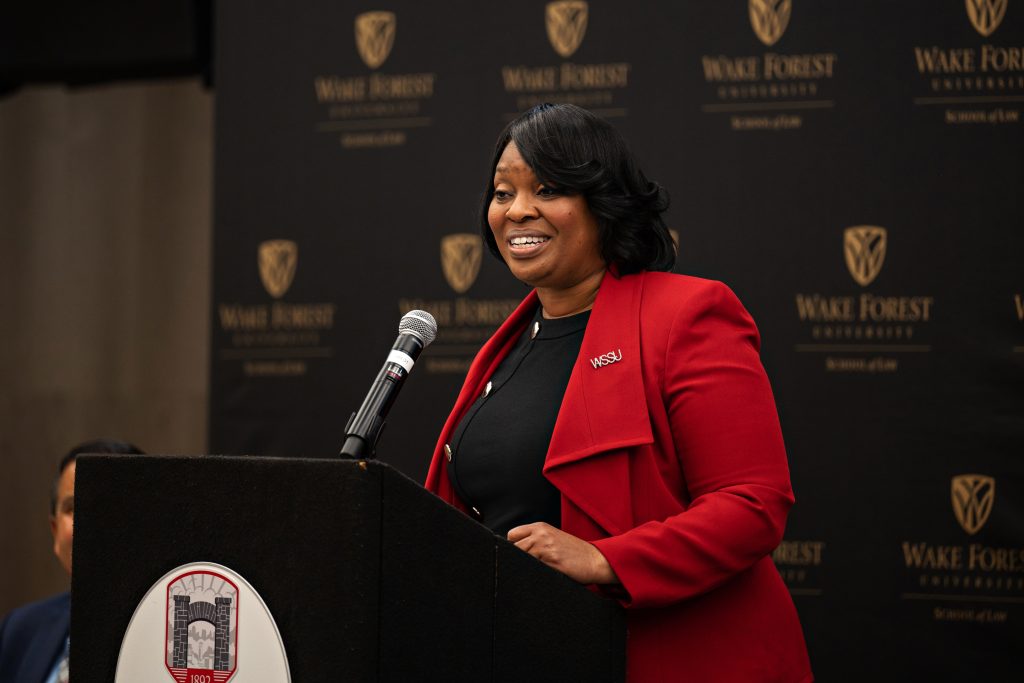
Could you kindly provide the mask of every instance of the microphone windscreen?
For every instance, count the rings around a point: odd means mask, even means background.
[[[428,312],[421,310],[412,310],[405,314],[402,318],[399,325],[399,334],[412,334],[421,340],[425,349],[435,339],[437,332],[437,324],[433,316]]]

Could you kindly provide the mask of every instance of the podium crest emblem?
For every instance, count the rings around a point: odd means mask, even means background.
[[[853,226],[844,230],[844,251],[846,264],[852,277],[860,286],[867,286],[877,277],[881,270],[886,255],[887,239],[887,232],[885,228],[876,226]]]
[[[481,266],[483,246],[481,236],[469,233],[455,233],[443,237],[441,241],[441,262],[444,275],[448,283],[456,293],[461,294],[467,291],[476,280]]]
[[[383,11],[373,11],[360,14],[355,18],[355,34],[357,50],[366,65],[371,69],[376,69],[386,61],[392,49],[395,37],[397,20],[395,12]]]
[[[232,678],[237,667],[238,620],[238,586],[225,575],[211,570],[187,571],[171,579],[167,589],[166,604],[166,634],[165,665],[176,683],[199,681],[210,683],[225,683]]]
[[[291,683],[291,677],[287,654],[276,623],[265,602],[246,579],[225,566],[209,562],[190,562],[170,570],[152,585],[139,602],[124,634],[112,683],[149,683],[172,680],[178,683],[227,683],[233,678],[244,652],[245,681],[252,683]],[[239,607],[243,602],[245,610],[240,613]]]
[[[267,292],[276,299],[284,295],[289,288],[293,280],[297,265],[298,247],[294,241],[281,239],[262,242],[258,249],[258,261],[260,277]]]
[[[951,495],[953,510],[957,520],[963,528],[969,535],[973,535],[981,529],[988,520],[994,503],[995,487],[995,479],[990,476],[975,474],[963,474],[952,477],[951,484]]]
[[[981,36],[988,37],[998,28],[1005,14],[1008,4],[1008,0],[965,0],[968,16],[972,24]]]
[[[781,38],[787,28],[791,13],[792,0],[748,0],[749,17],[753,29],[758,38],[767,46],[772,46]]]
[[[586,31],[588,20],[588,3],[584,0],[557,0],[547,4],[545,13],[547,34],[550,42],[555,51],[563,58],[568,58],[580,47]]]

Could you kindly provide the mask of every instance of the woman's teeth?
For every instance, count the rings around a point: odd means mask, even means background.
[[[528,246],[542,243],[547,241],[551,238],[543,236],[528,236],[524,237],[515,237],[510,239],[510,244],[513,246]]]

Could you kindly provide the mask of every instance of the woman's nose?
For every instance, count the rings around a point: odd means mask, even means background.
[[[517,193],[506,214],[507,218],[515,222],[521,222],[529,219],[536,218],[538,214],[531,197],[528,193]]]

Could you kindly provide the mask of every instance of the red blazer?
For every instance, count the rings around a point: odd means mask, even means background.
[[[769,557],[782,538],[787,512],[793,502],[785,451],[770,386],[759,359],[759,337],[753,321],[732,292],[721,283],[665,273],[643,273],[620,277],[608,272],[602,282],[554,428],[543,472],[562,494],[562,529],[597,546],[621,580],[622,591],[608,590],[628,608],[628,678],[635,683],[669,681],[803,682],[813,680],[802,632],[790,595]],[[538,299],[533,291],[477,354],[435,450],[425,486],[465,512],[446,475],[444,448],[460,420],[527,325]],[[604,364],[593,361],[610,352],[622,360]]]

